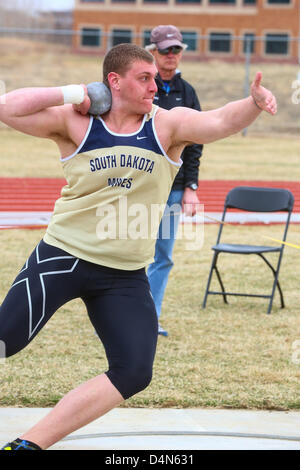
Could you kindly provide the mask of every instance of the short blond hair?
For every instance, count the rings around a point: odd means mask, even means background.
[[[154,58],[152,54],[144,49],[134,44],[124,43],[113,47],[106,55],[104,59],[103,66],[103,82],[109,87],[108,76],[111,71],[119,74],[123,76],[130,68],[133,62],[140,61],[146,62],[150,64],[154,63]]]

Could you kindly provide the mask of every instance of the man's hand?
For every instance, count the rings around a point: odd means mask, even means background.
[[[199,204],[199,200],[195,191],[187,187],[186,189],[185,187],[182,203],[183,210],[185,215],[188,216],[194,216],[197,212],[197,208]]]
[[[261,72],[257,72],[254,80],[251,86],[251,95],[255,103],[260,109],[265,111],[273,115],[277,113],[277,105],[275,96],[267,89],[261,86],[262,74]]]
[[[79,105],[74,105],[73,109],[83,115],[89,114],[94,116],[98,116],[104,114],[109,111],[111,107],[112,101],[111,93],[109,89],[104,83],[100,82],[94,82],[87,85],[80,85],[85,89],[85,94],[84,101]]]
[[[85,94],[84,101],[80,104],[79,105],[73,104],[73,109],[83,115],[87,115],[91,105],[90,97],[89,99],[87,88],[86,85],[82,84],[80,85],[85,89]]]

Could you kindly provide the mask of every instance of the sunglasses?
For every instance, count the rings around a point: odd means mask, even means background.
[[[166,55],[171,52],[171,53],[176,55],[180,53],[182,50],[183,49],[179,46],[173,46],[168,48],[162,49],[158,49],[158,51],[160,55]]]

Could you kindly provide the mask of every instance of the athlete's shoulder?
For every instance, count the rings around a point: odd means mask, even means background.
[[[167,118],[168,114],[169,114],[169,110],[160,107],[156,105],[153,105],[154,111],[153,115],[158,116],[160,117],[158,118],[164,117],[162,118]]]
[[[178,125],[179,119],[186,114],[189,110],[189,108],[183,107],[175,107],[169,110],[163,108],[157,107],[158,108],[156,113],[159,120],[165,123],[176,121]]]
[[[83,115],[78,112],[74,110],[72,105],[67,104],[58,108],[62,108],[59,111],[62,117],[67,138],[73,142],[76,147],[78,147],[86,134],[88,128],[90,123],[91,117],[90,115]],[[57,140],[55,135],[53,140]]]

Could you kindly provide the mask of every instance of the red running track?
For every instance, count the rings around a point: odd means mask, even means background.
[[[52,211],[56,200],[60,195],[61,189],[66,183],[64,179],[48,178],[0,178],[0,212],[44,211],[42,212]],[[286,181],[271,181],[209,180],[199,180],[199,186],[198,193],[200,201],[204,206],[206,212],[221,212],[223,208],[225,197],[228,191],[234,187],[239,185],[273,187],[289,189],[294,194],[295,200],[294,212],[300,212],[300,182]]]
[[[61,190],[66,183],[65,179],[49,178],[0,178],[0,228],[20,227],[35,228],[39,226],[45,226],[48,222],[41,218],[42,222],[37,221],[33,221],[25,214],[44,214],[50,214],[53,210],[55,202],[60,196]],[[270,181],[226,180],[200,180],[198,192],[200,203],[204,204],[205,213],[215,216],[219,219],[223,210],[224,202],[227,193],[234,187],[242,185],[247,186],[254,186],[273,187],[289,189],[294,194],[295,202],[292,221],[296,223],[300,223],[300,182],[294,181]],[[18,218],[11,223],[7,219],[14,218],[14,214]]]

